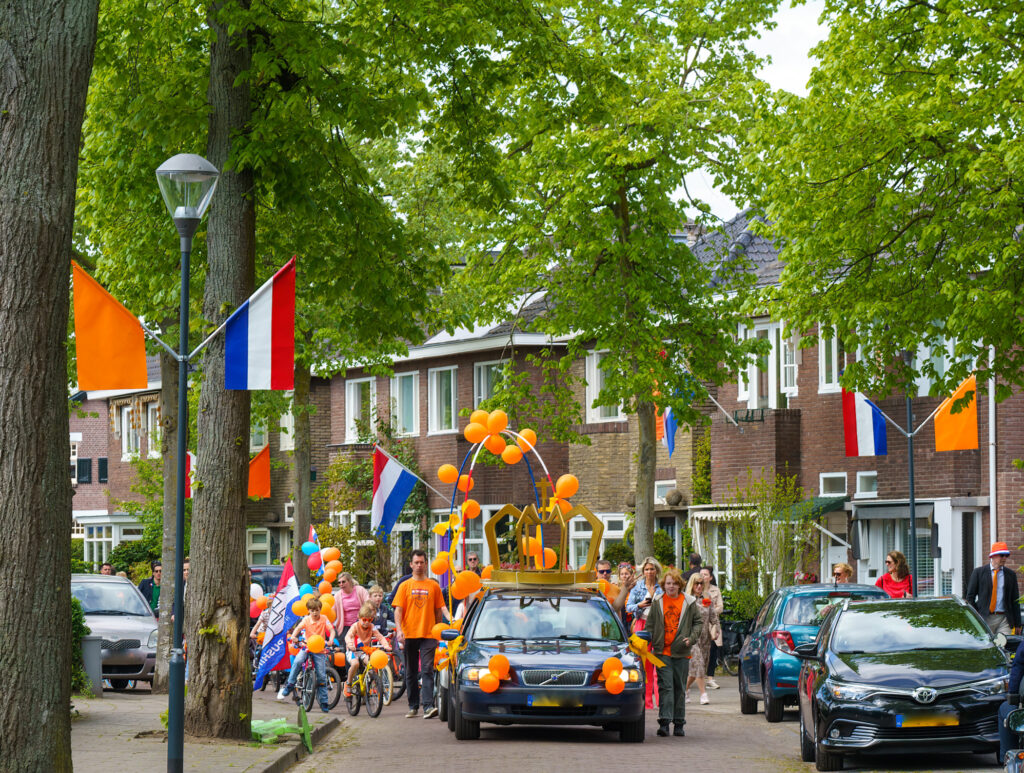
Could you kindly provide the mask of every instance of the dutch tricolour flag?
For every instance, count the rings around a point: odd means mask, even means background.
[[[267,389],[284,390],[294,389],[295,270],[295,259],[293,258],[232,314],[226,323],[225,344],[225,388],[243,390]]]
[[[373,458],[373,490],[371,512],[371,528],[374,533],[381,532],[386,536],[391,532],[417,479],[416,477],[395,460],[389,457],[380,450],[375,448]]]
[[[287,560],[275,595],[271,603],[267,627],[258,667],[254,676],[254,690],[259,688],[268,673],[275,670],[285,669],[289,667],[290,657],[287,651],[287,634],[294,626],[300,617],[292,611],[292,603],[299,598],[299,590],[290,559]]]
[[[864,394],[857,392],[849,392],[844,389],[842,395],[843,418],[846,456],[864,456],[887,455],[887,438],[885,421],[880,410]]]
[[[677,430],[677,422],[673,410],[670,406],[665,408],[661,418],[664,432],[662,439],[663,443],[668,450],[669,457],[673,455],[675,444],[675,437]]]

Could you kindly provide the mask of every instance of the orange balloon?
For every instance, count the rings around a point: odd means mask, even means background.
[[[299,648],[294,645],[289,641],[287,645],[287,650],[289,654],[294,657],[300,652]]]
[[[497,676],[489,672],[479,677],[479,683],[480,689],[486,693],[494,693],[500,686],[500,681]]]
[[[458,477],[458,471],[454,465],[448,464],[444,464],[439,467],[437,475],[439,480],[443,483],[448,484],[454,483]]]
[[[325,580],[320,582],[317,587],[318,590],[321,595],[326,594],[330,594],[333,589],[331,583]]]
[[[450,586],[449,590],[452,597],[460,601],[468,595],[468,592],[464,586],[463,582],[461,582],[457,576]]]
[[[481,588],[481,577],[474,572],[469,570],[465,570],[458,573],[455,581],[460,583],[465,591],[463,597],[474,593]]]
[[[623,691],[625,683],[620,674],[616,673],[606,677],[605,686],[609,693],[616,695]]]
[[[482,569],[481,576],[482,579],[490,579],[492,575],[494,569],[493,565],[487,565]]]
[[[330,622],[334,623],[337,618],[337,614],[333,606],[323,606],[322,613]]]
[[[443,575],[449,570],[450,566],[447,558],[438,557],[433,560],[430,566],[431,572],[437,575]]]
[[[527,537],[525,540],[525,547],[527,555],[532,556],[537,556],[541,554],[542,550],[542,544],[538,539],[531,537]]]
[[[477,423],[486,427],[488,420],[489,414],[486,410],[478,409],[472,412],[469,419],[469,423]]]
[[[494,434],[487,436],[483,444],[487,450],[496,455],[500,455],[506,447],[506,441],[499,435]]]
[[[332,583],[337,579],[337,571],[329,567],[326,567],[323,572],[323,577],[325,582]]]
[[[623,669],[623,665],[620,659],[616,657],[610,657],[603,662],[602,669],[602,673],[605,677],[607,679],[616,674],[621,674]]]
[[[466,493],[472,490],[475,485],[475,481],[468,475],[465,474],[460,476],[457,485],[457,489]]]
[[[488,666],[489,671],[499,679],[507,679],[509,675],[510,664],[508,658],[503,654],[496,654],[489,659]]]
[[[536,446],[537,442],[537,435],[532,429],[526,428],[521,430],[517,439],[517,444],[520,449],[525,452],[530,450]]]
[[[441,632],[447,628],[449,624],[441,622],[443,623],[437,623],[432,627],[430,637],[440,641],[441,636]]]
[[[493,434],[499,433],[506,429],[508,424],[508,416],[502,409],[496,409],[489,414],[486,424],[488,431]]]
[[[523,454],[518,446],[509,444],[505,448],[501,453],[502,460],[509,465],[513,465],[517,463],[522,459]]]
[[[291,608],[293,613],[299,616],[304,616],[308,613],[308,609],[304,600],[299,599],[299,600],[294,601]]]
[[[257,601],[257,605],[261,610],[265,610],[269,605],[269,600],[267,596],[261,596]]]
[[[556,505],[563,514],[566,514],[571,511],[572,505],[567,500],[555,497],[552,501],[554,505]]]
[[[543,565],[545,569],[551,569],[557,564],[557,554],[555,550],[551,548],[545,547],[543,551]]]
[[[336,547],[328,547],[322,550],[323,563],[328,564],[333,561],[336,561],[340,559],[340,550]]]
[[[467,441],[474,444],[481,442],[488,434],[487,428],[482,424],[471,422],[466,427],[464,431],[464,436]]]
[[[473,519],[479,516],[481,512],[480,504],[475,500],[471,499],[467,499],[463,504],[461,509],[464,518],[469,519]]]
[[[560,498],[569,498],[575,495],[579,488],[579,482],[575,475],[565,474],[560,476],[555,485],[555,493]]]
[[[307,641],[307,650],[312,653],[316,654],[322,652],[326,644],[324,637],[314,633]]]
[[[369,658],[370,666],[375,669],[382,670],[387,666],[389,661],[388,655],[382,650],[375,650]]]
[[[346,664],[346,660],[345,653],[341,651],[336,651],[333,655],[333,664],[337,667],[344,667]]]
[[[323,611],[334,606],[335,602],[333,595],[328,592],[322,594],[319,598],[322,605]]]

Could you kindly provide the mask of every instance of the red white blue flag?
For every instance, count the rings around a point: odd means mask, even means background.
[[[375,447],[373,458],[373,490],[371,510],[371,529],[375,534],[379,531],[386,536],[391,532],[418,477],[407,470],[397,461]]]
[[[842,396],[843,419],[846,457],[887,455],[887,436],[885,420],[879,408],[860,392],[849,392],[843,389]]]
[[[226,323],[225,342],[225,388],[241,390],[269,389],[274,390],[294,389],[295,270],[294,257],[232,314]]]

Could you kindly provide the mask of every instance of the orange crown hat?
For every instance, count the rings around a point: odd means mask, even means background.
[[[994,542],[991,547],[989,557],[1000,555],[1010,555],[1010,550],[1005,542]]]

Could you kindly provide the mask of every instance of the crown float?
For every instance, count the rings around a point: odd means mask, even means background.
[[[565,473],[554,483],[542,458],[536,449],[537,435],[531,428],[516,432],[508,428],[508,416],[500,409],[489,412],[481,410],[473,412],[463,435],[472,445],[458,469],[452,464],[443,464],[438,471],[438,478],[442,483],[455,485],[448,519],[433,527],[435,533],[456,543],[465,533],[465,521],[479,517],[481,510],[479,503],[468,496],[474,486],[473,472],[480,453],[485,448],[511,466],[525,460],[537,500],[521,510],[512,504],[507,504],[486,521],[484,531],[491,557],[500,555],[496,529],[505,517],[513,518],[514,549],[518,556],[517,570],[486,568],[482,577],[496,583],[531,584],[569,584],[593,581],[593,569],[598,558],[604,525],[587,507],[568,501],[578,492],[579,482],[575,476]],[[566,569],[569,543],[569,524],[576,517],[584,518],[591,526],[590,543],[585,564],[577,571]],[[476,578],[462,577],[469,573],[464,568],[452,581],[452,596],[462,598],[475,590]],[[438,575],[451,571],[449,552],[441,551],[430,567]],[[545,543],[544,530],[551,531],[553,526],[560,527],[557,548]],[[535,478],[528,456],[532,451],[545,475],[539,481]],[[463,493],[463,502],[457,510],[456,503],[459,491]]]

